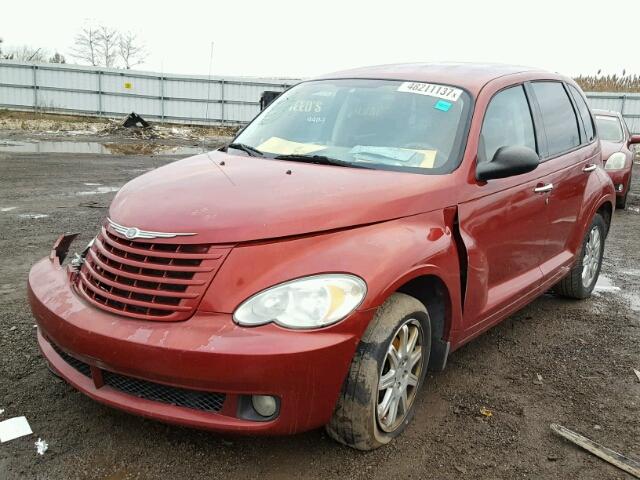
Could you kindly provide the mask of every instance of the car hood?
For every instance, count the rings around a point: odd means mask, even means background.
[[[601,143],[602,157],[603,162],[606,162],[610,155],[617,152],[621,151],[625,143],[619,143],[602,140],[600,142]]]
[[[129,182],[118,192],[109,209],[109,216],[115,223],[144,230],[198,234],[182,240],[194,243],[231,243],[312,233],[379,222],[440,208],[438,200],[445,201],[450,180],[448,175],[433,176],[409,173],[320,165],[232,155],[216,151],[172,163],[145,174]]]

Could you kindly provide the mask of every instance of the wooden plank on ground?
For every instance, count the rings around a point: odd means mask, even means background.
[[[621,454],[599,444],[589,439],[558,424],[551,424],[550,427],[554,432],[575,444],[613,465],[640,479],[640,463]]]

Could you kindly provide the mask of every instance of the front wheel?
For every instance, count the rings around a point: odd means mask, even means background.
[[[402,432],[413,416],[416,398],[425,378],[431,345],[431,331],[429,315],[424,305],[413,297],[400,293],[394,293],[379,309],[360,342],[352,363],[331,421],[326,428],[329,435],[339,442],[360,450],[371,450],[386,444]]]
[[[600,214],[596,214],[584,238],[580,258],[570,271],[559,283],[555,285],[554,290],[559,295],[570,298],[583,299],[590,296],[596,284],[601,267],[604,248],[604,244],[607,228],[604,219]]]

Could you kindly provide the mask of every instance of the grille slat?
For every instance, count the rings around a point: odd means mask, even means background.
[[[173,278],[169,280],[164,271],[162,276],[153,276],[141,274],[133,274],[130,272],[119,270],[106,264],[103,260],[99,259],[96,253],[92,250],[88,252],[88,256],[91,260],[91,261],[100,266],[100,268],[108,271],[112,274],[132,279],[133,280],[139,280],[153,282],[168,283],[178,285],[202,285],[206,282],[197,280]]]
[[[145,243],[150,247],[146,248],[136,247],[133,241],[121,239],[115,235],[109,233],[103,225],[101,239],[110,246],[131,254],[143,256],[149,256],[171,260],[177,259],[184,260],[220,259],[224,254],[219,252],[209,253],[183,253],[178,245],[176,251],[157,249],[156,245]]]
[[[122,281],[118,281],[117,276],[114,280],[108,279],[105,275],[101,275],[96,272],[89,262],[87,265],[88,273],[95,278],[101,276],[101,282],[110,286],[122,289],[128,291],[130,296],[133,293],[145,294],[155,296],[158,292],[162,292],[162,296],[180,298],[196,298],[199,296],[195,293],[190,293],[161,290],[157,288],[153,289],[140,287],[136,285],[130,285]]]
[[[104,385],[108,386],[123,393],[140,398],[157,402],[198,410],[212,412],[220,412],[227,396],[223,393],[200,391],[170,386],[123,375],[102,369]],[[77,371],[88,378],[92,378],[90,366],[68,354],[51,342],[52,347],[60,357]]]
[[[110,312],[138,319],[169,321],[184,320],[192,314],[207,286],[220,266],[230,249],[216,247],[206,244],[181,244],[130,240],[122,238],[108,228],[103,226],[86,256],[76,283],[79,292],[92,304]]]
[[[104,245],[99,237],[97,237],[93,245],[98,249],[99,253],[111,260],[123,263],[132,267],[158,269],[162,269],[168,271],[191,272],[208,272],[212,269],[205,267],[174,265],[147,262],[128,258],[126,252],[120,251],[110,252]]]

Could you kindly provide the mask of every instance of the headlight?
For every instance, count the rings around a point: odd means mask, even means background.
[[[620,169],[624,168],[626,162],[626,158],[623,152],[616,152],[609,157],[605,164],[605,170],[613,170]]]
[[[355,275],[341,274],[321,274],[291,281],[267,289],[251,297],[242,303],[235,311],[233,317],[235,322],[244,326],[255,326],[274,322],[284,327],[296,329],[306,329],[322,327],[335,323],[344,318],[356,309],[365,297],[367,288],[365,281]]]

